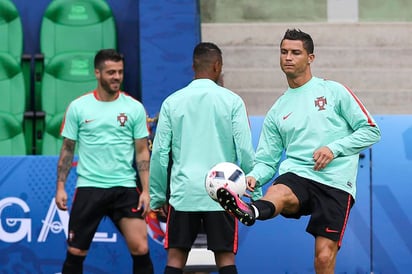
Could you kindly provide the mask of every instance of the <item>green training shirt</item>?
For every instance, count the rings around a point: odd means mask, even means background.
[[[135,143],[135,139],[146,138],[148,134],[146,119],[146,113],[142,104],[124,92],[120,92],[116,100],[108,102],[98,100],[96,91],[85,94],[72,102],[66,112],[64,121],[62,127],[62,136],[69,139],[76,141],[78,148],[78,161],[77,170],[78,176],[77,187],[93,187],[106,188],[118,186],[127,187],[136,187],[136,172],[132,165],[134,160]]]
[[[356,192],[356,180],[358,167],[359,153],[366,148],[380,140],[380,131],[372,117],[351,90],[336,82],[313,77],[308,83],[296,89],[289,88],[274,104],[265,118],[256,154],[256,165],[250,175],[257,179],[260,186],[272,180],[279,166],[279,174],[292,172],[302,177],[314,180],[320,183],[340,189],[349,193],[355,198]],[[323,169],[319,171],[314,170],[313,152],[323,146],[327,146],[334,153],[334,159]],[[286,158],[279,165],[284,150]]]
[[[221,206],[210,198],[205,189],[205,178],[208,171],[216,164],[222,162],[231,162],[236,163],[247,173],[252,169],[254,157],[254,151],[252,143],[250,127],[244,103],[238,95],[208,79],[198,79],[193,81],[186,87],[170,95],[162,104],[153,145],[150,167],[150,185],[151,207],[155,209],[160,207],[166,202],[168,178],[169,151],[173,152],[172,165],[170,177],[170,189],[171,193],[169,202],[177,211],[219,211],[223,210]]]

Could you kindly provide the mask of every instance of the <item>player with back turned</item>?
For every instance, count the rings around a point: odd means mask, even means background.
[[[218,85],[222,70],[223,62],[221,50],[213,43],[202,42],[196,46],[193,52],[193,60],[194,80],[185,87],[173,93],[162,103],[153,146],[150,169],[150,183],[151,209],[168,214],[165,247],[168,252],[167,264],[164,274],[182,274],[192,245],[202,226],[207,236],[207,247],[214,252],[216,264],[220,274],[236,274],[235,256],[238,246],[238,233],[237,220],[222,209],[218,203],[211,199],[205,189],[205,176],[212,167],[221,162],[229,162],[236,163],[246,172],[250,171],[253,165],[254,153],[248,119],[244,102],[239,96],[227,89]],[[171,162],[170,177],[170,199],[168,199],[168,168]]]
[[[235,215],[243,224],[252,225],[256,219],[263,220],[273,218],[280,214],[287,218],[299,218],[305,215],[311,215],[306,231],[315,237],[315,256],[314,263],[316,274],[334,274],[337,253],[340,248],[351,208],[355,200],[359,153],[380,140],[380,131],[373,118],[351,90],[339,83],[314,77],[311,72],[311,65],[315,58],[313,41],[310,35],[299,30],[293,29],[286,31],[280,45],[280,66],[286,76],[289,88],[274,104],[265,117],[256,154],[256,163],[252,171],[247,176],[248,187],[251,191],[256,186],[261,186],[269,182],[276,173],[279,162],[279,175],[262,198],[249,204],[244,202],[226,188],[220,188],[217,192],[218,199],[223,208]],[[284,150],[287,158],[280,163]]]

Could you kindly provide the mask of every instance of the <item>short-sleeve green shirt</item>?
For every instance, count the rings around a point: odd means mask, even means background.
[[[77,183],[77,187],[95,187],[106,188],[118,186],[129,187],[136,187],[136,172],[132,165],[134,158],[135,139],[144,138],[148,136],[148,132],[146,120],[146,111],[141,103],[123,92],[120,92],[116,100],[108,102],[97,100],[96,91],[85,94],[72,102],[66,112],[62,127],[62,136],[69,139],[76,141],[78,148],[78,154],[79,158],[77,168],[78,178]]]

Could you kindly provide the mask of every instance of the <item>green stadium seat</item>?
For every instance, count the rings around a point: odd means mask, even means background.
[[[23,105],[25,111],[27,115],[23,116],[27,118],[24,120],[25,127],[25,140],[27,149],[27,153],[31,154],[33,150],[33,137],[34,131],[32,130],[33,124],[33,120],[30,114],[32,110],[32,91],[30,88],[32,56],[23,53],[23,30],[20,15],[14,3],[10,0],[0,0],[0,51],[3,55],[4,60],[4,54],[10,55],[13,59],[14,58],[20,67],[23,77],[24,84],[23,89],[25,95],[22,102],[16,102],[16,104]],[[2,75],[3,78],[6,75]],[[7,81],[4,78],[3,81]]]
[[[0,52],[7,52],[15,58],[19,62],[22,55],[23,49],[23,36],[22,25],[21,21],[20,16],[16,7],[11,0],[0,0]]]
[[[25,104],[25,109],[29,111],[31,106],[30,99],[31,101],[30,86],[31,62],[31,56],[23,53],[23,30],[20,16],[16,7],[11,0],[0,0],[0,52],[8,53],[12,56],[21,64],[25,82],[26,99]]]
[[[56,55],[67,52],[80,51],[90,51],[95,52],[100,49],[105,48],[117,48],[117,40],[115,20],[110,7],[105,0],[55,0],[50,3],[45,12],[42,21],[40,37],[40,45],[45,64],[47,64],[49,59]]]
[[[34,84],[36,97],[35,107],[38,113],[44,113],[44,124],[36,127],[37,136],[42,137],[36,139],[36,146],[41,148],[41,155],[54,155],[59,154],[61,146],[60,127],[64,113],[70,101],[82,94],[95,88],[97,83],[94,74],[94,56],[99,49],[106,48],[117,48],[117,37],[115,21],[111,8],[105,0],[53,0],[47,7],[43,16],[40,32],[40,44],[41,54],[35,57],[35,80]]]
[[[76,53],[68,53],[57,55],[51,59],[45,69],[42,83],[41,92],[42,104],[45,118],[43,128],[42,146],[41,155],[58,155],[60,152],[62,141],[60,134],[61,124],[66,110],[70,102],[76,98],[96,88],[96,80],[94,72],[94,53],[86,52],[80,52]]]
[[[20,65],[13,56],[7,53],[0,53],[0,135],[0,155],[27,155],[23,121],[25,108],[24,104],[25,98],[25,84],[23,74]]]

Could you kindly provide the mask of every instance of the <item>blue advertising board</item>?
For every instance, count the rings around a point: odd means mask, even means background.
[[[359,163],[357,200],[353,208],[337,260],[336,273],[388,273],[395,274],[409,273],[412,268],[412,244],[410,234],[412,227],[411,199],[412,187],[411,181],[412,141],[412,116],[377,116],[376,119],[382,131],[382,140],[371,148],[363,151]],[[0,272],[5,274],[26,273],[60,273],[66,250],[68,212],[58,210],[54,202],[57,156],[22,156],[20,157],[0,157]],[[266,221],[259,221],[253,226],[247,227],[240,224],[239,251],[236,257],[239,273],[314,273],[313,261],[314,245],[314,238],[305,231],[308,219],[290,220],[280,217]],[[85,273],[130,273],[131,259],[122,237],[110,221],[105,219],[101,224],[95,236],[88,256],[85,261]],[[165,229],[152,214],[148,220],[150,253],[155,265],[155,273],[162,273],[166,262],[166,253],[162,244]],[[250,117],[254,145],[256,146],[264,117]],[[69,197],[72,198],[76,176],[74,164],[66,185]]]

